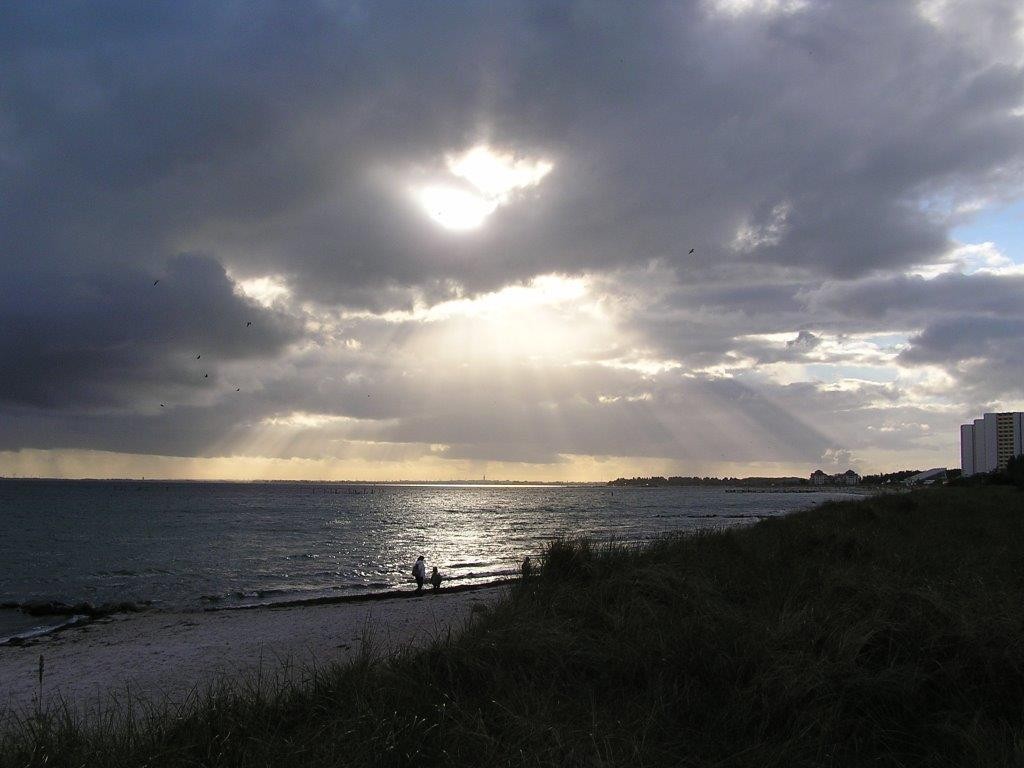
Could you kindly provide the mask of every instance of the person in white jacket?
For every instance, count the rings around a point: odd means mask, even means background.
[[[425,579],[425,562],[423,556],[419,556],[413,566],[412,573],[417,585],[416,593],[422,592]]]

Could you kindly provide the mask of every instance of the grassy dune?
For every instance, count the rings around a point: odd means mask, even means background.
[[[388,659],[362,658],[352,666],[323,670],[309,688],[258,695],[252,690],[225,691],[185,712],[160,710],[129,723],[114,714],[108,722],[75,723],[57,714],[9,725],[0,745],[0,766],[42,765],[665,766],[1020,766],[1024,759],[1024,495],[1013,488],[945,488],[836,504],[735,531],[661,540],[645,548],[595,547],[583,542],[557,542],[548,548],[541,572],[454,640]]]

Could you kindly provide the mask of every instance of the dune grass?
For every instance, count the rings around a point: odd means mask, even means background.
[[[944,488],[835,504],[742,529],[659,540],[642,548],[564,540],[548,546],[539,574],[510,590],[508,598],[476,619],[467,631],[423,650],[377,659],[370,650],[348,666],[322,669],[308,686],[224,690],[184,709],[80,722],[60,711],[9,724],[0,740],[0,765],[435,766],[1021,766],[1024,757],[1024,493],[1005,488]]]

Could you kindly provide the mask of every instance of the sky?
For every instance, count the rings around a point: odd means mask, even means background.
[[[1017,0],[862,0],[699,0],[671,2],[175,2],[3,3],[0,14],[0,475],[70,477],[603,480],[633,475],[808,475],[812,470],[872,472],[959,465],[958,426],[986,411],[1024,409],[1024,6]]]

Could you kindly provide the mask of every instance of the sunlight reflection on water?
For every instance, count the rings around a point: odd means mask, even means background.
[[[323,483],[178,483],[5,481],[0,488],[0,602],[45,599],[98,602],[151,600],[162,606],[197,607],[205,604],[281,600],[307,596],[375,591],[409,584],[411,564],[420,553],[447,577],[465,583],[486,580],[514,570],[525,555],[536,555],[547,540],[564,535],[639,542],[664,533],[737,525],[807,507],[838,495],[834,493],[728,493],[718,488],[650,488],[396,485],[358,486]]]

